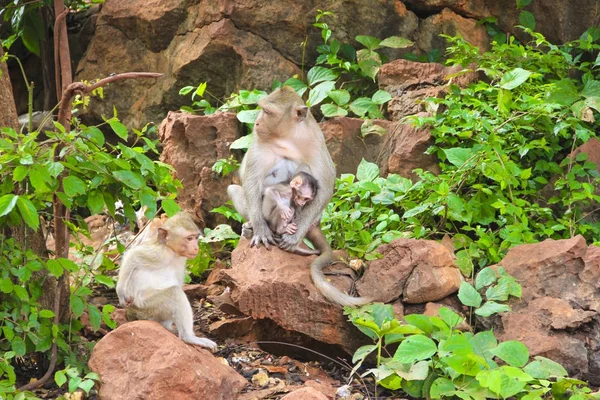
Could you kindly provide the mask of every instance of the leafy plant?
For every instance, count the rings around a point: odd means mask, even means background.
[[[405,324],[396,319],[391,305],[371,304],[358,308],[345,307],[345,313],[358,329],[373,340],[374,344],[360,347],[353,356],[354,372],[366,362],[369,355],[375,354],[375,367],[368,369],[362,376],[373,375],[377,384],[391,390],[401,390],[412,397],[437,399],[448,398],[475,399],[516,397],[523,399],[538,399],[552,395],[553,398],[586,399],[600,398],[600,393],[593,394],[586,382],[570,378],[561,365],[549,359],[538,356],[531,360],[526,346],[518,341],[498,342],[491,330],[475,334],[462,332],[454,328],[464,321],[460,316],[447,308],[440,308],[439,317],[416,314],[404,316]],[[396,350],[388,352],[391,345],[397,345]]]

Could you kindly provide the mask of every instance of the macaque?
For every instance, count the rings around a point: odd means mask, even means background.
[[[314,198],[318,190],[318,183],[311,175],[304,172],[299,172],[288,183],[280,183],[266,187],[263,199],[263,214],[267,221],[268,226],[275,234],[280,235],[285,233],[292,234],[297,231],[297,226],[295,222],[295,217],[298,211]],[[320,254],[319,250],[306,249],[299,247],[295,247],[294,253],[302,255],[309,255]]]
[[[179,336],[184,342],[205,347],[213,351],[216,350],[217,344],[209,339],[196,337],[193,329],[193,313],[191,305],[182,288],[185,274],[186,260],[196,257],[199,251],[198,246],[199,229],[188,214],[181,212],[166,220],[157,230],[156,240],[144,241],[140,244],[131,248],[125,253],[121,263],[116,290],[121,305],[127,307],[127,319],[141,319],[158,321],[170,331],[174,323]]]
[[[335,179],[335,167],[326,145],[322,131],[302,99],[292,88],[284,86],[258,102],[261,109],[255,123],[253,141],[241,164],[239,172],[242,185],[229,185],[228,193],[236,210],[248,221],[253,230],[250,247],[263,245],[267,248],[277,243],[275,235],[269,226],[263,214],[263,194],[266,187],[289,180],[299,172],[305,172],[313,176],[318,183],[319,189],[313,199],[297,211],[295,218],[296,229],[294,233],[284,232],[278,242],[279,247],[287,251],[294,252],[301,240],[306,236],[321,254],[311,265],[311,276],[315,285],[329,300],[342,305],[359,305],[367,303],[368,299],[352,297],[340,291],[328,282],[321,270],[333,261],[332,251],[319,227],[321,215],[333,194]]]
[[[54,130],[53,117],[51,111],[34,111],[31,118],[33,132],[34,131],[38,131],[43,133]],[[18,116],[18,121],[22,131],[29,133],[29,114],[23,114]]]

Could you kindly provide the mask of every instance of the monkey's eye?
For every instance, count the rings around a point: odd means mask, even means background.
[[[263,109],[264,113],[267,115],[271,115],[272,113],[273,112],[267,109]]]
[[[198,236],[191,235],[186,238],[187,240],[187,241],[191,242],[196,241],[198,240],[199,236]]]

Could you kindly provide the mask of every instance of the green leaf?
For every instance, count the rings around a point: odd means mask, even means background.
[[[97,282],[102,284],[110,288],[113,288],[115,285],[114,280],[110,277],[100,274],[96,275],[95,274],[95,279]]]
[[[446,157],[450,163],[458,167],[463,166],[469,159],[473,154],[473,150],[469,148],[451,148],[447,149],[443,149],[444,153],[445,153]]]
[[[240,122],[250,124],[254,124],[257,118],[260,111],[261,110],[242,110],[244,111],[240,111],[237,115],[237,118]]]
[[[478,308],[482,302],[482,297],[472,285],[468,283],[463,281],[461,283],[458,295],[459,300],[466,306]]]
[[[201,83],[200,83],[194,92],[193,96],[192,94],[192,99],[196,98],[194,97],[196,96],[203,97],[205,91],[207,86],[207,82],[203,82]]]
[[[377,106],[371,99],[364,97],[360,97],[353,101],[350,105],[350,110],[355,114],[361,117],[365,116],[369,112],[374,108],[377,110]]]
[[[11,342],[11,350],[15,352],[16,356],[23,357],[26,353],[26,345],[22,338],[17,336]]]
[[[94,387],[95,383],[93,380],[85,379],[87,380],[84,380],[77,386],[81,389],[87,394],[89,394],[90,390]]]
[[[446,397],[455,390],[454,384],[447,378],[440,377],[435,380],[431,386],[430,391],[430,397],[433,399],[441,399]]]
[[[46,269],[55,277],[59,277],[63,274],[64,270],[64,269],[60,262],[55,259],[51,259],[47,261],[46,265]]]
[[[181,208],[174,200],[170,199],[163,199],[162,202],[162,207],[166,214],[170,217],[171,217],[181,211]]]
[[[82,135],[91,141],[99,147],[102,148],[104,145],[105,141],[104,134],[97,127],[93,126],[89,127],[86,127],[82,129]]]
[[[59,176],[60,174],[64,169],[64,167],[62,163],[58,162],[49,162],[46,167],[47,171],[51,176],[55,178]]]
[[[97,331],[100,327],[102,319],[102,315],[100,311],[99,311],[97,307],[91,304],[88,304],[88,313],[90,321],[90,323],[94,331]]]
[[[490,349],[490,352],[510,365],[516,367],[522,367],[526,365],[529,359],[529,352],[526,346],[522,343],[518,341],[512,340],[510,341],[502,342],[494,349]]]
[[[105,204],[104,197],[99,191],[93,190],[95,191],[90,192],[87,199],[87,204],[92,214],[97,214],[102,212]]]
[[[487,300],[502,301],[507,301],[509,294],[509,286],[507,281],[502,281],[504,282],[493,286],[489,287],[486,291],[485,295]]]
[[[17,200],[17,206],[21,215],[26,224],[35,231],[37,231],[39,224],[39,219],[36,207],[34,205],[30,200],[24,197],[19,196]]]
[[[70,296],[70,306],[74,316],[78,318],[82,315],[85,307],[85,303],[83,301],[79,296],[73,294],[71,295]]]
[[[21,182],[27,175],[29,171],[29,169],[30,168],[20,165],[14,169],[13,174],[13,180],[16,182]]]
[[[312,88],[309,94],[309,97],[307,101],[308,106],[311,107],[316,105],[320,103],[327,97],[329,92],[335,88],[335,83],[331,81],[326,81],[319,84]]]
[[[29,301],[29,295],[27,291],[24,287],[15,285],[13,288],[14,292],[19,299],[24,302]]]
[[[112,118],[107,121],[112,129],[122,140],[126,141],[128,138],[128,131],[126,126],[121,123],[121,122],[114,118]]]
[[[42,318],[53,318],[55,315],[53,311],[49,310],[42,310],[39,312],[39,316]]]
[[[126,170],[118,170],[116,171],[112,171],[112,175],[118,180],[133,189],[136,190],[140,189],[145,186],[145,181],[140,176],[140,175],[134,172]]]
[[[347,115],[348,111],[334,104],[322,104],[320,108],[322,113],[324,117],[330,118],[337,117],[343,117]]]
[[[517,0],[517,9],[520,9],[525,7],[530,4],[532,0]]]
[[[393,359],[403,363],[415,363],[413,362],[427,359],[434,355],[437,351],[437,347],[434,341],[423,335],[412,335],[407,338],[400,344],[393,357]]]
[[[379,168],[376,163],[371,163],[367,161],[363,158],[358,166],[357,171],[356,177],[359,182],[365,181],[370,182],[374,180],[378,177],[380,173]]]
[[[516,68],[511,71],[505,73],[502,78],[500,82],[500,87],[507,90],[511,90],[519,86],[525,82],[529,77],[532,73],[532,72],[525,70],[521,68]]]
[[[333,81],[337,80],[338,76],[339,76],[337,72],[331,69],[319,66],[315,66],[310,69],[307,74],[307,79],[309,86],[314,87],[318,82],[330,81],[331,85],[335,83]]]
[[[341,90],[332,90],[328,93],[328,97],[332,99],[336,104],[340,106],[344,105],[348,103],[351,97],[348,91],[343,89]]]
[[[446,324],[450,327],[455,327],[461,323],[462,321],[463,323],[463,318],[458,314],[446,307],[441,307],[439,310],[439,315]]]
[[[429,205],[427,204],[422,204],[406,211],[401,218],[406,219],[413,217],[420,214],[429,209]]]
[[[39,57],[40,55],[40,40],[44,39],[44,33],[43,29],[44,23],[41,18],[41,14],[35,11],[38,8],[28,8],[23,17],[22,33],[21,38],[23,43],[28,50]]]
[[[380,46],[381,40],[377,38],[371,36],[363,35],[359,35],[355,37],[356,41],[364,45],[367,49],[371,50],[375,50],[376,49]]]
[[[290,78],[284,82],[284,86],[289,86],[293,88],[297,93],[299,96],[303,96],[303,94],[307,91],[308,87],[306,83],[296,78]]]
[[[104,322],[109,328],[114,329],[116,328],[116,322],[110,318],[115,309],[114,305],[108,304],[103,306],[102,313],[103,320]]]
[[[484,317],[488,317],[494,314],[510,311],[510,306],[504,304],[500,304],[493,301],[487,301],[483,306],[475,311],[476,314]]]
[[[56,383],[58,387],[60,387],[66,383],[67,379],[66,374],[62,371],[57,371],[54,376],[55,383]]]
[[[7,214],[13,210],[17,202],[19,196],[12,194],[7,194],[1,197],[0,198],[0,216],[3,216]]]
[[[490,267],[486,267],[478,272],[475,282],[475,288],[480,291],[484,287],[489,286],[495,282],[497,278],[496,272]]]
[[[184,86],[186,87],[182,87],[179,91],[179,95],[187,95],[192,92],[195,88],[192,86]]]
[[[373,94],[372,99],[373,103],[380,105],[381,105],[391,100],[392,96],[386,91],[382,90],[379,90]]]
[[[553,82],[551,88],[546,95],[545,100],[550,103],[554,103],[559,104],[565,106],[569,106],[576,102],[580,98],[580,94],[576,86],[572,80],[567,78],[565,78],[559,81]]]
[[[523,26],[532,30],[535,30],[536,24],[535,18],[533,14],[531,12],[527,11],[521,11],[519,15],[519,23]]]
[[[241,137],[237,139],[230,145],[230,149],[240,149],[245,150],[249,148],[252,142],[253,138],[253,134],[251,133],[249,134]]]
[[[411,46],[415,43],[407,39],[402,37],[396,36],[392,36],[383,40],[379,43],[379,47],[383,47],[394,48],[398,49],[401,48],[406,48]]]
[[[568,373],[563,366],[556,362],[547,358],[539,356],[535,356],[535,361],[533,361],[524,367],[523,370],[534,378],[539,379],[562,378],[568,376]]]
[[[378,348],[377,345],[366,345],[361,347],[356,350],[353,356],[352,363],[355,364],[359,361],[361,361],[365,359],[368,355]]]
[[[15,334],[13,329],[10,327],[6,325],[5,324],[2,328],[3,334],[5,338],[9,341],[12,341],[14,337]],[[5,353],[4,358],[7,358]]]
[[[70,175],[63,179],[63,189],[66,195],[70,197],[74,197],[79,194],[86,194],[86,184],[79,178],[75,176]]]
[[[8,278],[4,278],[0,279],[0,291],[2,291],[4,293],[12,293],[14,288],[14,285],[12,281]]]

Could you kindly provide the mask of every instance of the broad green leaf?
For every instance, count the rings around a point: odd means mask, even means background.
[[[472,285],[468,283],[463,281],[460,286],[458,294],[458,297],[462,304],[467,305],[465,306],[473,307],[477,308],[481,306],[482,301],[482,297]]]
[[[447,397],[449,393],[454,392],[455,388],[454,384],[450,380],[446,378],[440,377],[435,380],[431,386],[429,395],[433,399],[441,399]]]
[[[488,317],[494,314],[510,311],[510,306],[504,304],[500,304],[493,301],[488,301],[480,308],[475,310],[475,313],[483,317]]]
[[[529,359],[529,352],[526,346],[522,343],[518,341],[512,340],[510,341],[502,342],[494,349],[490,349],[490,352],[510,365],[516,367],[522,367],[526,365]]]
[[[243,123],[254,124],[257,118],[260,111],[261,110],[242,110],[244,111],[240,111],[237,115],[237,119]]]
[[[15,352],[16,356],[21,357],[25,355],[26,351],[26,345],[22,338],[17,336],[11,341],[11,350]]]
[[[128,131],[126,126],[116,119],[112,118],[107,121],[112,129],[122,140],[126,141],[128,137]]]
[[[192,86],[185,86],[179,90],[179,95],[187,95],[192,92],[195,88]]]
[[[442,358],[441,361],[460,374],[470,376],[475,376],[488,366],[487,365],[486,359],[472,352],[463,352],[457,351],[451,355]]]
[[[16,182],[21,182],[27,175],[29,171],[29,169],[30,168],[20,165],[14,169],[13,174],[13,180]]]
[[[102,319],[102,315],[100,311],[99,311],[97,307],[91,304],[88,304],[88,312],[90,323],[94,331],[97,331],[100,327]]]
[[[502,301],[507,301],[509,296],[509,285],[507,281],[499,281],[498,285],[491,286],[487,289],[485,295],[487,300]]]
[[[322,113],[324,117],[330,118],[337,117],[343,117],[347,115],[348,111],[334,104],[322,104],[320,108]]]
[[[524,367],[523,370],[534,378],[539,379],[562,378],[568,376],[568,373],[563,366],[556,362],[547,358],[539,356],[536,356],[534,361],[533,361]]]
[[[63,189],[65,194],[71,198],[81,194],[85,194],[87,188],[85,183],[79,178],[73,175],[69,175],[63,179]]]
[[[527,11],[521,11],[519,15],[519,23],[523,26],[532,30],[535,30],[536,24],[535,18],[533,14],[531,12]]]
[[[580,97],[580,93],[572,80],[568,78],[563,79],[552,83],[551,89],[548,92],[545,98],[546,102],[554,103],[566,106],[569,106],[576,102]]]
[[[29,295],[26,289],[21,286],[15,285],[13,288],[13,290],[15,294],[21,301],[25,302],[29,300]]]
[[[21,216],[27,225],[35,231],[37,231],[39,224],[39,218],[37,210],[33,203],[28,199],[24,197],[20,196],[17,199],[17,206],[19,210]]]
[[[364,181],[370,182],[374,180],[378,177],[380,173],[379,168],[376,163],[370,163],[363,158],[357,169],[356,177],[359,182]]]
[[[315,66],[310,69],[307,74],[307,79],[309,86],[313,87],[320,82],[329,81],[333,84],[338,77],[338,73],[331,69],[319,66]]]
[[[204,82],[200,83],[194,92],[192,96],[192,100],[193,99],[197,96],[199,97],[203,97],[205,91],[207,86],[207,82]]]
[[[101,274],[97,274],[96,276],[95,274],[95,280],[99,283],[103,284],[108,287],[112,289],[115,285],[114,280],[110,277]]]
[[[521,68],[516,68],[511,71],[505,73],[502,78],[500,82],[500,87],[507,90],[511,90],[519,86],[525,82],[529,77],[532,73],[532,72],[525,70]]]
[[[63,274],[64,270],[64,269],[60,262],[55,259],[51,259],[47,261],[46,265],[46,269],[55,277],[59,277]]]
[[[53,311],[49,310],[42,310],[39,312],[39,316],[42,318],[53,318],[55,315]]]
[[[103,194],[95,190],[89,193],[87,200],[87,204],[92,214],[97,214],[103,211],[103,209],[105,204]]]
[[[2,328],[3,334],[5,338],[9,341],[12,341],[14,337],[15,334],[13,329],[10,327],[6,325],[5,324]],[[5,353],[4,358],[7,358]]]
[[[161,204],[163,209],[168,216],[171,217],[180,211],[181,211],[181,208],[174,200],[170,199],[163,199]]]
[[[434,355],[437,351],[437,347],[434,341],[423,335],[412,335],[405,339],[398,347],[393,357],[393,359],[403,363],[415,363],[413,362],[427,359]]]
[[[408,381],[419,380],[424,380],[428,377],[430,361],[420,361],[413,364],[402,364],[397,367],[395,366],[394,370],[397,375]]]
[[[64,169],[64,167],[62,163],[58,162],[51,162],[46,165],[46,168],[48,172],[51,176],[55,178],[59,176],[60,174]]]
[[[520,9],[525,7],[530,4],[532,0],[517,0],[517,9]]]
[[[12,211],[17,203],[17,201],[19,196],[12,194],[7,194],[1,197],[0,198],[0,216],[3,216],[7,214]]]
[[[362,123],[361,128],[361,136],[364,138],[368,135],[374,134],[380,136],[382,136],[388,133],[387,129],[377,124],[373,123],[373,120],[369,119],[367,119]]]
[[[356,364],[357,361],[362,361],[372,352],[377,349],[377,345],[366,345],[361,347],[356,350],[353,356],[352,363]]]
[[[107,304],[103,306],[102,313],[103,320],[104,322],[109,328],[114,329],[116,328],[116,322],[111,318],[113,311],[114,313],[115,308],[112,304]]]
[[[4,293],[12,293],[14,288],[14,284],[12,283],[11,279],[7,278],[4,278],[0,279],[0,291]]]
[[[82,299],[78,296],[72,294],[70,297],[70,306],[74,316],[78,318],[82,315],[85,307],[85,305]]]
[[[28,50],[39,57],[40,55],[40,41],[45,38],[43,29],[44,23],[41,18],[41,14],[34,11],[38,8],[27,8],[22,18],[22,31],[21,38],[23,43]]]
[[[380,46],[381,40],[375,37],[364,35],[359,35],[355,37],[356,41],[364,45],[367,49],[371,50],[375,50],[376,49]]]
[[[402,378],[397,375],[392,373],[392,374],[377,382],[378,384],[387,389],[392,390],[398,390],[402,388]]]
[[[87,394],[89,394],[90,390],[94,387],[95,383],[94,381],[89,379],[85,379],[85,380],[78,384],[78,388],[82,389]]]
[[[463,318],[458,314],[446,307],[441,307],[439,310],[439,315],[446,324],[451,327],[455,327],[461,323],[462,321],[463,323]]]
[[[582,95],[585,97],[600,97],[600,81],[599,81],[591,79],[587,81],[586,81],[583,88]]]
[[[308,106],[311,107],[317,105],[323,101],[327,97],[329,92],[335,88],[335,83],[331,81],[326,81],[320,83],[311,89],[309,93],[309,97],[307,101]]]
[[[350,105],[350,110],[355,114],[361,117],[365,116],[373,108],[377,109],[377,105],[370,99],[365,97],[360,97],[353,101]]]
[[[62,371],[57,371],[54,376],[55,383],[56,383],[59,388],[67,382],[67,378],[65,373]]]
[[[132,171],[126,170],[119,170],[115,171],[112,171],[112,175],[119,181],[123,183],[129,187],[135,190],[140,189],[145,186],[145,182],[143,178],[138,174]]]
[[[445,153],[446,157],[450,163],[458,167],[463,166],[469,159],[473,154],[473,150],[468,148],[451,148],[447,149],[443,149],[444,153]]]
[[[480,291],[484,287],[488,286],[492,284],[496,281],[497,277],[496,273],[491,267],[486,267],[478,272],[475,282],[475,288]]]
[[[87,138],[99,147],[102,148],[104,145],[105,141],[104,134],[97,127],[93,126],[89,127],[86,127],[82,129],[82,136],[86,137]]]
[[[397,48],[406,48],[411,46],[415,43],[407,39],[402,37],[396,36],[392,36],[383,40],[379,43],[379,47]]]
[[[242,149],[244,150],[249,148],[252,142],[253,138],[253,134],[251,133],[249,134],[241,137],[237,139],[230,145],[230,149]]]
[[[411,209],[406,211],[401,218],[405,219],[418,215],[429,209],[429,205],[427,204],[422,204],[420,205],[415,207]]]
[[[433,330],[433,325],[430,317],[425,315],[419,314],[410,314],[403,317],[406,323],[414,326],[422,330],[426,334],[431,334]]]
[[[283,85],[292,87],[297,93],[299,96],[303,96],[303,94],[307,91],[308,87],[306,83],[296,78],[290,78],[283,83],[285,84]]]
[[[363,57],[358,62],[359,67],[367,77],[368,76],[374,80],[382,64],[378,57]]]
[[[391,100],[392,96],[386,91],[382,90],[379,90],[373,94],[372,99],[373,103],[380,105],[385,103]]]
[[[343,89],[341,90],[332,90],[328,93],[328,97],[332,99],[336,104],[340,106],[344,105],[348,103],[351,97],[348,91]]]

